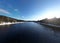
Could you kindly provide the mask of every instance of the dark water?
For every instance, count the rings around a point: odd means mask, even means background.
[[[24,23],[16,24],[5,26],[0,26],[0,43],[19,43],[17,42],[22,43],[60,43],[60,32],[55,31],[51,30],[53,29],[45,26],[42,26],[42,25],[32,22],[26,22]]]

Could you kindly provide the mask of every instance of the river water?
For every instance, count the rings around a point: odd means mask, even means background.
[[[40,24],[39,24],[32,22],[26,22],[24,23],[14,24],[10,25],[0,26],[0,43],[60,43],[60,32],[58,31],[51,30],[53,29],[48,27],[47,27]]]

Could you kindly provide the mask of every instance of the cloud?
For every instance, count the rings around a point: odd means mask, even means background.
[[[0,9],[0,12],[7,14],[9,14],[11,13],[3,9]]]
[[[14,11],[18,11],[18,9],[14,9]]]

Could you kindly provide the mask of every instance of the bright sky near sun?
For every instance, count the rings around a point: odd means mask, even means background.
[[[51,18],[55,17],[59,18],[60,16],[60,0],[0,0],[0,15],[3,15],[11,17],[18,19],[29,20],[40,20],[46,18]]]

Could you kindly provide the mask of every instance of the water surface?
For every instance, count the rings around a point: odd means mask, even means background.
[[[0,26],[0,43],[13,43],[11,42],[15,43],[19,43],[17,42],[22,43],[60,43],[60,32],[56,31],[53,31],[52,28],[47,27],[40,24],[39,24],[32,22],[27,22],[23,23],[15,24],[12,25]]]

